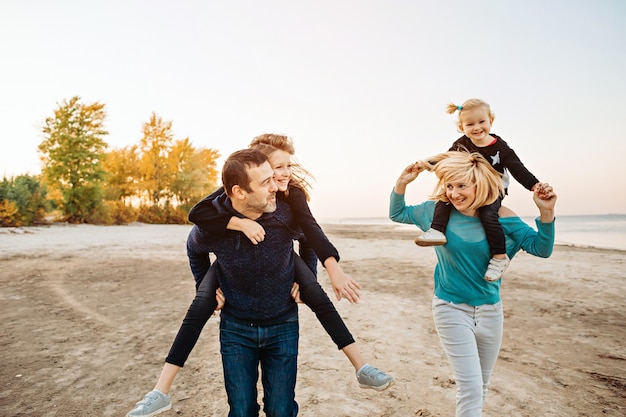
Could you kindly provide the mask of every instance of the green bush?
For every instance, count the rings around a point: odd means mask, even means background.
[[[0,183],[0,199],[2,206],[0,217],[0,224],[3,226],[26,226],[36,224],[43,224],[47,223],[46,219],[47,213],[52,207],[53,203],[47,199],[46,193],[46,189],[40,182],[38,177],[27,175],[20,175],[16,177],[4,178]]]

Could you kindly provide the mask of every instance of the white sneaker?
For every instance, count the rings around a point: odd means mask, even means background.
[[[488,268],[484,276],[485,280],[492,282],[496,281],[501,278],[503,274],[508,267],[510,263],[510,259],[506,255],[505,259],[501,259],[491,258],[489,262]]]
[[[425,247],[428,246],[436,246],[445,245],[447,242],[445,235],[441,232],[431,228],[425,232],[421,235],[417,237],[414,241],[416,245]]]

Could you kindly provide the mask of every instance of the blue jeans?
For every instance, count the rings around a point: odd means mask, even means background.
[[[260,408],[257,402],[257,385],[260,364],[262,376],[264,412],[267,417],[295,417],[298,412],[298,405],[295,399],[299,330],[298,315],[284,323],[267,326],[258,326],[222,319],[220,323],[220,337],[222,361],[227,395],[230,409],[228,417],[258,417]]]
[[[435,296],[432,305],[434,322],[447,357],[453,371],[457,388],[456,403],[456,417],[480,417],[500,348],[503,334],[503,311],[501,302],[491,305],[472,306],[465,304],[456,304],[442,300]]]

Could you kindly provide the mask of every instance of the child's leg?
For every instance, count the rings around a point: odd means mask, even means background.
[[[497,199],[493,204],[479,208],[479,213],[482,225],[485,230],[486,237],[489,244],[492,257],[486,270],[484,278],[488,281],[496,281],[500,279],[507,268],[510,262],[506,252],[505,238],[503,229],[498,220],[498,211],[501,206],[501,199]]]
[[[439,200],[435,204],[433,219],[431,223],[431,228],[445,234],[451,211],[452,205]]]
[[[300,297],[304,303],[308,305],[315,314],[324,328],[338,347],[348,358],[356,371],[356,376],[360,387],[381,391],[389,387],[393,382],[394,378],[375,367],[366,363],[354,339],[329,298],[318,282],[315,276],[300,257],[295,255],[295,280],[300,288]]]
[[[356,342],[355,342],[348,345],[341,349],[353,366],[356,371],[362,368],[366,363],[360,351]]]
[[[166,362],[163,367],[156,384],[154,389],[159,391],[165,394],[168,394],[170,390],[174,380],[181,367],[176,365],[171,364]]]
[[[194,299],[191,304],[168,354],[164,367],[155,388],[162,392],[167,394],[179,369],[183,366],[194,347],[204,326],[214,311],[217,306],[216,295],[216,291],[218,287],[217,277],[215,271],[216,263],[214,263],[200,283]]]
[[[499,221],[498,212],[501,206],[502,199],[500,198],[493,203],[479,208],[479,216],[485,232],[488,243],[490,247],[490,252],[493,258],[497,255],[502,255],[502,257],[506,254],[505,239],[503,228]]]
[[[300,288],[300,295],[302,300],[316,315],[318,319],[335,344],[341,349],[355,342],[353,337],[337,311],[328,296],[319,284],[315,276],[307,266],[300,256],[295,255],[295,280],[298,284]]]
[[[154,415],[170,409],[171,403],[168,393],[177,374],[184,364],[188,356],[195,345],[202,329],[217,306],[216,295],[218,285],[214,264],[209,269],[202,280],[197,285],[197,293],[185,317],[171,348],[153,391],[149,392],[143,400],[137,403],[135,407],[125,416],[129,417],[145,417]]]
[[[452,205],[437,200],[434,211],[433,219],[431,223],[431,228],[414,240],[418,246],[435,246],[447,244],[445,233],[449,219]]]

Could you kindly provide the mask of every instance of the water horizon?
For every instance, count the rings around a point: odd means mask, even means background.
[[[626,214],[607,214],[603,215],[564,215],[556,217],[556,243],[560,245],[569,245],[585,247],[593,247],[605,249],[611,249],[626,250]],[[385,217],[347,217],[345,218],[327,218],[318,220],[320,224],[367,225],[395,225],[400,227],[413,228],[417,226],[396,223]],[[519,216],[523,221],[535,228],[535,216]]]

